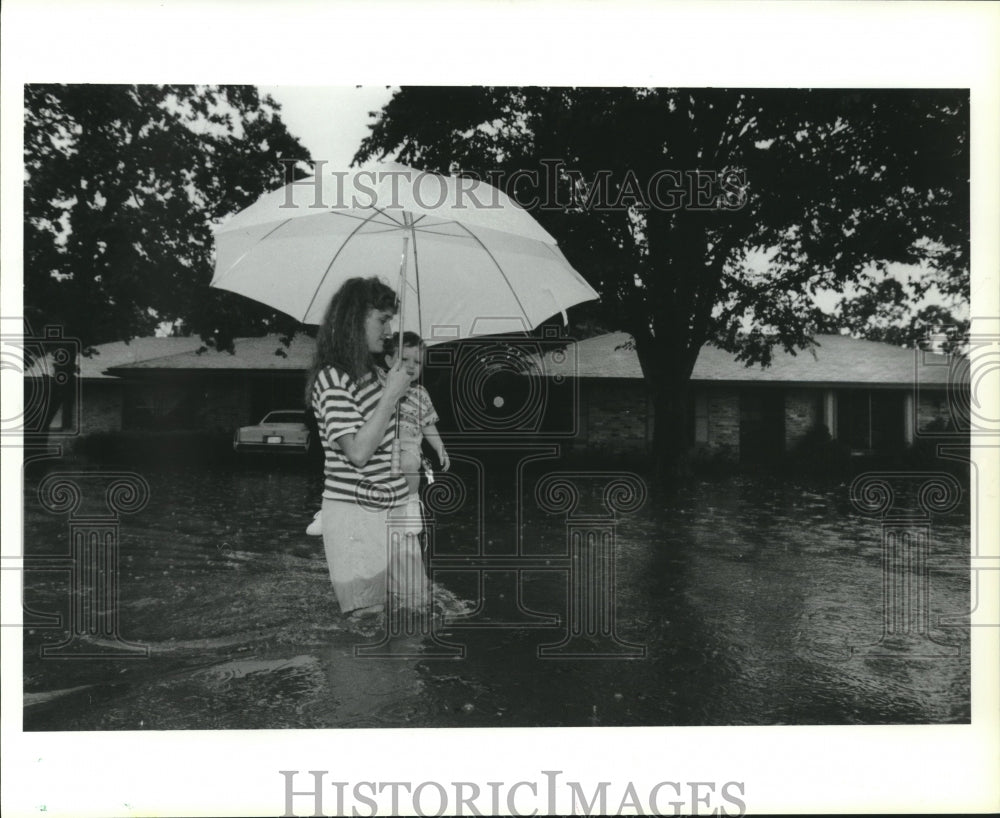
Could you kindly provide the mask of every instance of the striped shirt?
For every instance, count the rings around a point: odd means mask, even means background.
[[[336,441],[344,435],[356,433],[372,415],[382,393],[382,386],[373,376],[366,376],[357,382],[344,372],[329,366],[319,371],[312,390],[312,406],[317,419],[320,437],[324,444],[325,463],[324,498],[351,501],[370,508],[387,508],[405,501],[408,491],[404,475],[391,476],[391,450],[395,423],[389,422],[375,451],[365,465],[359,468],[352,463]]]

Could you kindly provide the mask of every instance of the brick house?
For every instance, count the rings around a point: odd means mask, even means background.
[[[74,399],[78,404],[71,407],[63,405],[49,423],[49,429],[55,431],[75,430],[78,424],[80,434],[115,432],[127,428],[137,414],[158,412],[161,416],[169,413],[178,398],[172,392],[153,383],[140,386],[124,381],[112,373],[118,367],[153,361],[197,349],[202,345],[199,338],[169,337],[142,337],[126,342],[121,341],[102,344],[93,348],[92,355],[77,355],[77,386]],[[38,382],[51,379],[54,369],[50,357],[45,361],[36,361],[25,377],[25,408],[29,406],[34,396],[45,396],[50,388]]]
[[[961,388],[949,385],[963,383],[960,359],[837,335],[820,335],[815,348],[792,355],[776,349],[770,367],[747,367],[728,353],[710,345],[703,347],[692,373],[687,438],[694,453],[750,461],[794,451],[810,432],[821,427],[853,453],[870,454],[904,449],[934,421],[951,423],[963,429]],[[577,342],[562,354],[547,353],[540,365],[545,377],[574,378],[579,384],[578,431],[575,441],[580,446],[614,449],[647,448],[653,439],[653,412],[636,352],[623,347],[629,336],[624,333],[612,333]]]
[[[199,352],[200,342],[194,349],[182,350],[172,355],[125,363],[111,368],[108,372],[123,383],[128,397],[123,408],[122,428],[126,430],[146,428],[170,428],[204,432],[232,434],[237,427],[256,422],[272,409],[297,409],[303,406],[304,375],[312,360],[316,342],[308,336],[297,334],[286,348],[276,335],[235,339],[233,353],[210,349]]]
[[[683,431],[695,455],[752,461],[794,451],[810,432],[823,426],[835,440],[854,453],[886,452],[906,448],[930,423],[947,421],[962,429],[961,407],[968,394],[948,385],[963,382],[952,358],[841,336],[817,336],[818,347],[792,355],[776,350],[770,368],[746,367],[729,354],[710,345],[704,346],[692,374],[688,428]],[[270,410],[302,407],[304,376],[313,356],[314,340],[298,334],[287,348],[273,335],[235,340],[235,354],[213,350],[198,352],[202,342],[188,338],[149,338],[99,346],[97,355],[81,359],[81,433],[145,430],[190,431],[231,435],[238,426],[256,422]],[[653,437],[653,411],[635,351],[623,348],[627,334],[613,333],[576,342],[565,349],[555,345],[529,368],[542,376],[532,388],[522,388],[524,376],[485,378],[463,371],[463,356],[436,346],[428,356],[425,382],[443,419],[439,427],[446,436],[472,434],[485,429],[490,436],[549,437],[574,447],[620,451],[648,449]],[[464,348],[470,360],[478,356],[475,345]]]
[[[198,337],[148,337],[97,345],[90,356],[78,356],[76,397],[69,415],[60,409],[49,423],[49,431],[70,432],[73,437],[95,434],[152,430],[221,433],[231,435],[237,426],[257,421],[272,408],[300,408],[304,375],[313,355],[314,343],[309,337],[297,336],[287,349],[274,335],[261,338],[235,339],[236,354],[207,349]],[[51,390],[43,381],[52,379],[53,366],[49,359],[35,362],[25,376],[25,406]]]

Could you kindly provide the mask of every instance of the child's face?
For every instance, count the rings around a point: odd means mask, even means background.
[[[422,357],[420,348],[415,346],[404,346],[402,350],[402,368],[410,375],[411,383],[415,383],[419,380],[422,364]],[[390,365],[394,365],[396,361],[395,355],[391,361]]]

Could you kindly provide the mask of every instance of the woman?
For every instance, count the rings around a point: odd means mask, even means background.
[[[332,298],[318,333],[315,360],[307,380],[306,399],[316,416],[325,458],[325,474],[322,510],[323,541],[332,583],[342,611],[357,616],[382,611],[389,593],[399,597],[402,605],[415,606],[425,601],[428,593],[417,540],[389,521],[403,513],[408,491],[403,474],[391,474],[391,451],[396,403],[410,388],[409,374],[397,363],[381,382],[376,373],[376,356],[382,357],[391,319],[396,311],[395,291],[375,277],[349,279]]]

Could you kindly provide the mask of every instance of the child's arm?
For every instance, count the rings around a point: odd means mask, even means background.
[[[421,429],[425,438],[434,450],[437,455],[440,462],[442,471],[448,471],[450,467],[450,461],[442,440],[434,424],[427,424]]]

